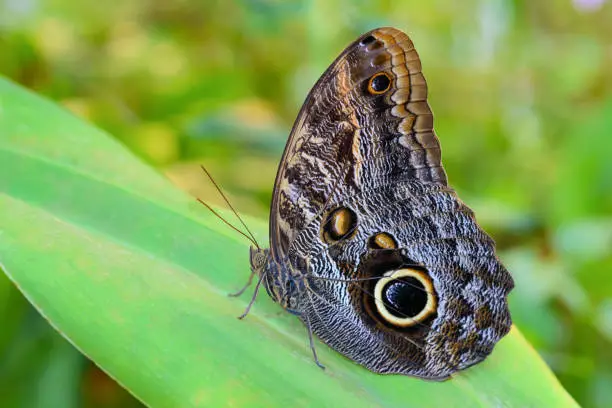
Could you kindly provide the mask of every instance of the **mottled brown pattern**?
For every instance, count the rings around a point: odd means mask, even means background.
[[[490,309],[487,305],[483,305],[477,309],[474,314],[474,322],[476,329],[481,330],[485,329],[491,325],[493,321],[493,317]]]
[[[496,257],[494,242],[478,225],[473,213],[448,185],[441,159],[440,145],[433,128],[433,115],[427,101],[427,87],[420,60],[412,42],[406,34],[393,28],[380,28],[366,33],[346,48],[321,77],[307,97],[290,134],[276,178],[270,216],[270,249],[252,249],[251,265],[274,300],[298,316],[314,334],[342,354],[375,372],[403,374],[439,380],[483,360],[512,326],[506,297],[513,286],[512,278]],[[377,308],[373,295],[380,280],[379,293],[404,310],[392,310],[398,316],[424,316],[412,325],[404,327]],[[398,269],[419,270],[431,283],[425,294],[423,286],[409,285],[410,280],[388,280]],[[425,301],[433,300],[432,313],[417,313]],[[371,88],[371,80],[378,74],[386,78],[376,85],[380,92]]]
[[[448,320],[450,321],[445,321],[442,325],[440,329],[440,334],[446,337],[451,340],[455,341],[459,338],[460,332],[461,327],[460,326],[457,322]]]

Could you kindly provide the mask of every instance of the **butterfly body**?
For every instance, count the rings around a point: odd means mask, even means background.
[[[408,36],[394,28],[381,28],[365,34],[347,48],[321,77],[307,98],[290,135],[276,179],[270,218],[270,249],[251,249],[251,264],[272,299],[299,317],[312,332],[337,351],[374,372],[405,374],[430,379],[445,379],[455,372],[483,360],[509,329],[511,324],[506,298],[513,285],[512,279],[496,256],[493,240],[479,227],[473,213],[448,185],[441,161],[440,145],[433,129],[433,116],[427,101],[427,89],[419,58]]]

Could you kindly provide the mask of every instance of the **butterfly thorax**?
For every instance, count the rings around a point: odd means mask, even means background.
[[[304,281],[300,274],[292,267],[290,262],[278,262],[274,261],[268,248],[263,249],[251,246],[250,253],[251,270],[262,279],[262,283],[270,297],[284,308],[294,313],[299,313],[299,305],[297,293],[304,288]]]

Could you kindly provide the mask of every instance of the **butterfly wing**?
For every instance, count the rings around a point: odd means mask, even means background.
[[[336,193],[348,195],[373,187],[372,183],[383,183],[398,179],[417,178],[425,182],[446,184],[446,176],[441,163],[439,143],[433,129],[433,116],[427,101],[427,86],[421,70],[420,58],[407,34],[393,28],[380,28],[366,33],[347,48],[326,71],[311,90],[297,118],[286,146],[276,178],[270,218],[270,235],[272,256],[278,261],[282,259],[299,231],[304,228]],[[382,76],[372,78],[382,72]]]
[[[419,58],[408,35],[392,28],[380,28],[365,34],[347,48],[322,76],[309,95],[294,125],[277,175],[270,219],[271,258],[267,264],[266,288],[278,302],[299,312],[301,318],[321,339],[338,351],[375,372],[407,374],[432,379],[445,379],[454,372],[483,360],[510,328],[511,322],[506,298],[513,285],[511,277],[495,255],[494,243],[478,225],[472,212],[447,184],[446,174],[442,166],[439,142],[433,130],[433,116],[427,101],[427,89]]]

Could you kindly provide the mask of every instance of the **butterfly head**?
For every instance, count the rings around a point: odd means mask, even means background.
[[[277,263],[270,255],[270,250],[251,246],[250,251],[250,261],[252,271],[260,277],[267,292],[272,299],[286,309],[294,312],[298,306],[298,297],[296,294],[298,288],[302,286],[299,279],[296,279],[295,273],[290,273],[291,264],[288,262]]]
[[[268,249],[263,249],[252,245],[250,248],[250,259],[251,269],[259,275],[260,275],[264,268],[267,262],[269,251]]]

